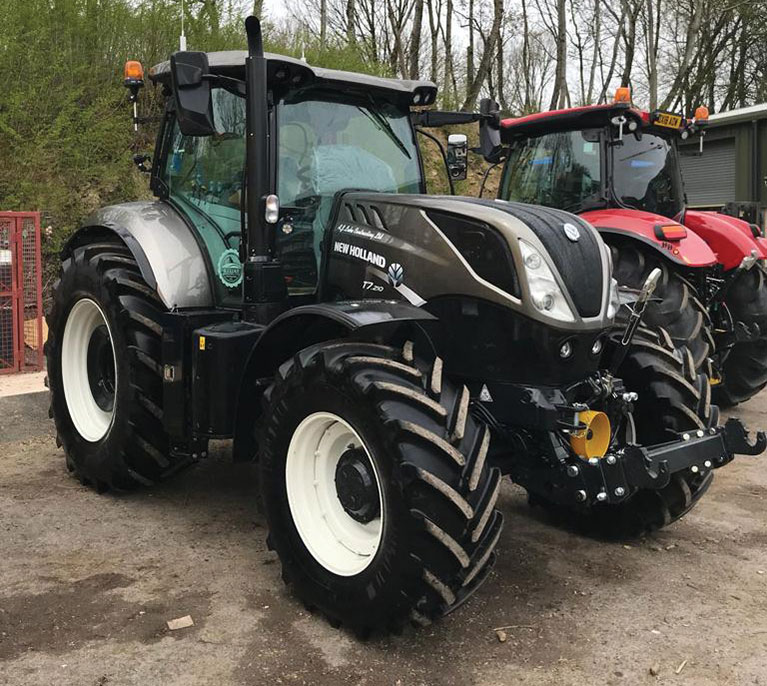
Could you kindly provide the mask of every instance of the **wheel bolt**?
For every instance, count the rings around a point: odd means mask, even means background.
[[[696,433],[698,437],[703,437],[704,435],[704,431],[702,430],[698,430]]]
[[[582,490],[578,490],[575,494],[575,498],[577,502],[583,502],[586,500],[587,496],[586,491]]]
[[[617,497],[623,497],[625,494],[625,490],[624,488],[619,486],[615,488],[614,492]]]
[[[709,459],[704,462],[704,466],[708,469],[709,469],[712,467],[712,463]]]
[[[683,440],[685,441],[689,441],[690,439],[690,434],[688,433],[684,433],[682,436]]]
[[[597,494],[596,499],[601,502],[605,501],[608,497],[606,492],[602,491]]]
[[[598,466],[599,462],[599,459],[595,457],[593,457],[589,459],[589,464],[592,466]]]
[[[699,472],[699,467],[696,465],[694,465],[690,467],[692,473],[697,473]]]
[[[580,471],[577,465],[569,465],[567,468],[567,472],[568,476],[573,477],[579,476],[578,475]]]
[[[607,455],[606,460],[607,464],[612,465],[616,464],[616,457],[613,455]]]

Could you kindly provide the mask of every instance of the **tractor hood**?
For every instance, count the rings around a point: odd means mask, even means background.
[[[610,255],[598,232],[583,219],[564,211],[516,203],[449,196],[402,195],[383,193],[348,192],[339,197],[338,220],[331,233],[329,277],[338,297],[355,298],[375,293],[384,298],[404,298],[419,306],[445,296],[479,299],[513,310],[525,319],[563,330],[600,330],[612,325]]]
[[[691,231],[686,231],[686,235],[679,239],[669,240],[665,238],[662,228],[666,226],[680,226],[678,222],[663,216],[649,212],[622,208],[607,208],[584,212],[580,216],[598,229],[600,233],[609,233],[639,240],[660,251],[670,260],[686,267],[704,267],[714,265],[717,260],[716,255],[702,238]]]
[[[758,258],[763,259],[767,258],[767,240],[760,236],[755,236],[749,223],[735,217],[714,212],[686,210],[683,216],[683,224],[704,239],[714,250],[718,260],[726,270],[738,267],[744,257],[751,255],[751,250],[756,250]]]

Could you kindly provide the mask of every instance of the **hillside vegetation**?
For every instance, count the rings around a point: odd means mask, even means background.
[[[46,286],[55,275],[55,257],[65,239],[77,228],[83,218],[100,206],[149,196],[147,177],[136,170],[131,158],[135,152],[152,152],[157,124],[143,125],[137,137],[132,130],[127,90],[122,86],[122,72],[125,59],[138,59],[147,67],[165,59],[177,47],[179,28],[177,7],[173,3],[151,2],[136,3],[125,0],[26,0],[20,3],[0,3],[3,32],[0,43],[0,210],[39,210],[43,212],[44,251],[52,268],[46,269]],[[267,27],[267,50],[297,56],[304,52],[309,63],[336,68],[385,74],[385,66],[362,59],[353,49],[327,47],[321,51],[309,40],[295,46],[286,34]],[[198,9],[198,13],[187,20],[186,31],[190,50],[244,49],[242,18],[229,13],[211,17]],[[447,185],[440,155],[432,142],[426,140],[422,147],[431,192],[446,192]],[[141,116],[159,115],[159,95],[148,81],[140,100]],[[458,185],[460,190],[467,193],[478,187],[478,179]]]

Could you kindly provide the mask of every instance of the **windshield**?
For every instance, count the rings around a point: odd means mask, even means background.
[[[681,176],[675,149],[670,142],[656,135],[645,133],[639,138],[636,134],[624,136],[623,143],[612,146],[612,164],[613,188],[616,199],[623,205],[632,208],[656,213],[673,219],[683,209],[684,201]]]
[[[597,131],[569,131],[549,134],[540,137],[518,141],[512,146],[505,166],[500,195],[501,199],[542,205],[574,211],[591,202],[598,202],[601,197],[601,173],[599,135]]]
[[[277,232],[277,248],[292,291],[298,293],[312,292],[316,287],[322,240],[328,226],[335,193],[345,190],[366,190],[408,194],[422,192],[421,167],[408,109],[370,99],[360,99],[356,101],[327,99],[318,91],[306,90],[291,95],[279,104],[278,115],[278,193],[283,211],[290,213],[292,230],[288,233]]]

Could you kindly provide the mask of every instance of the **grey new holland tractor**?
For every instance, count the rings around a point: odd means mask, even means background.
[[[508,474],[536,500],[611,534],[634,535],[663,526],[686,513],[707,489],[714,470],[738,454],[763,451],[764,434],[751,444],[743,427],[733,420],[719,427],[705,377],[696,375],[684,350],[636,329],[653,280],[630,303],[632,325],[617,334],[612,327],[619,300],[608,250],[592,226],[575,216],[552,209],[469,198],[426,196],[415,124],[459,121],[462,115],[412,113],[412,107],[433,104],[437,90],[430,82],[394,80],[311,67],[302,61],[263,53],[259,22],[247,19],[248,52],[178,52],[149,72],[167,100],[150,172],[156,200],[106,207],[90,217],[65,247],[50,314],[47,353],[52,415],[70,472],[96,490],[128,490],[157,483],[206,455],[209,439],[234,438],[234,459],[259,461],[262,506],[285,579],[307,606],[361,634],[431,621],[459,606],[489,576],[504,517],[496,508],[502,474]],[[144,81],[134,65],[126,74],[133,100]]]

